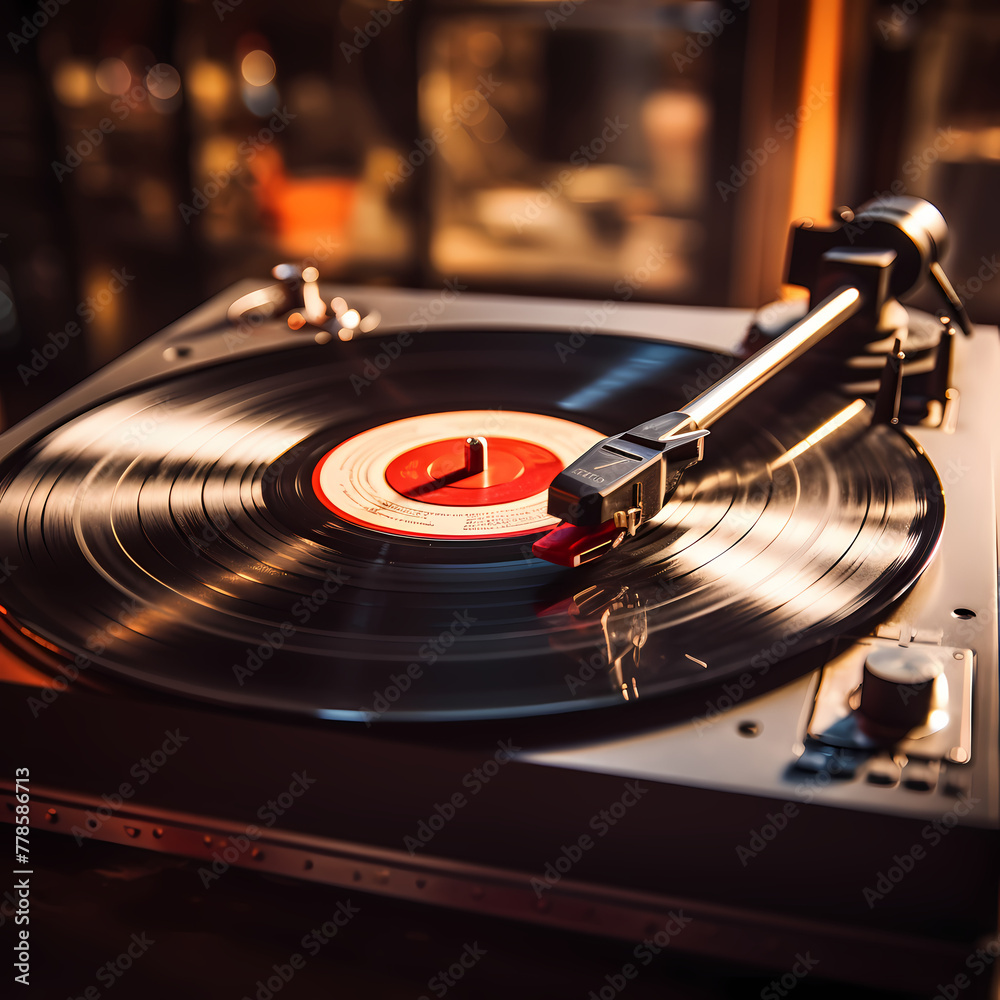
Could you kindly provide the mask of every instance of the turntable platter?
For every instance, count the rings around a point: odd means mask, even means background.
[[[20,567],[2,594],[9,623],[85,664],[152,687],[226,704],[285,710],[333,719],[462,719],[569,711],[658,695],[736,673],[780,643],[804,650],[877,613],[913,583],[934,551],[944,521],[940,485],[931,465],[903,433],[870,425],[865,405],[831,391],[801,398],[764,391],[715,426],[705,458],[639,538],[595,565],[566,570],[531,557],[530,544],[553,523],[543,512],[549,465],[561,465],[603,436],[686,402],[718,357],[662,342],[595,334],[565,364],[556,333],[430,331],[419,335],[376,379],[353,379],[380,350],[374,338],[298,348],[199,369],[120,396],[66,422],[6,461],[0,483],[0,547]],[[484,472],[462,466],[465,436],[496,445]],[[363,481],[378,488],[346,510],[341,497],[363,464]],[[386,509],[421,512],[410,530],[386,525]],[[411,496],[401,477],[408,468],[418,486]]]

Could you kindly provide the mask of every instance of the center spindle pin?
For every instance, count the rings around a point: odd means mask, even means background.
[[[465,444],[465,468],[471,476],[485,471],[488,460],[488,448],[486,438],[473,436],[467,438]]]

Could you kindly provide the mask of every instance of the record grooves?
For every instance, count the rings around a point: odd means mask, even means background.
[[[868,409],[834,392],[813,392],[791,406],[773,392],[762,393],[712,429],[712,449],[628,552],[574,571],[531,558],[530,543],[546,526],[497,537],[421,537],[384,531],[343,519],[318,496],[313,482],[322,461],[355,436],[415,417],[472,411],[496,414],[499,438],[526,440],[501,430],[505,413],[566,421],[596,438],[685,402],[711,356],[684,347],[632,338],[593,336],[568,365],[561,363],[555,333],[433,331],[422,334],[359,396],[349,380],[379,347],[363,339],[231,361],[125,394],[63,424],[10,459],[3,472],[3,500],[15,515],[0,524],[0,544],[22,568],[7,610],[15,622],[73,655],[82,655],[122,678],[220,703],[283,709],[332,719],[363,720],[375,694],[414,662],[421,676],[385,716],[410,721],[539,714],[618,704],[726,677],[783,637],[803,651],[886,606],[913,583],[935,548],[944,519],[940,485],[930,464],[904,434],[870,425]],[[397,457],[428,444],[403,433],[390,451]],[[582,664],[597,664],[596,676],[574,683]],[[504,503],[479,507],[488,517],[505,518]],[[563,458],[556,443],[531,442]]]

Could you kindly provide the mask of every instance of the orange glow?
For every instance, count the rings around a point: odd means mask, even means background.
[[[276,66],[272,57],[266,52],[260,49],[255,49],[247,54],[243,59],[241,65],[241,72],[246,81],[253,86],[265,86],[273,80],[276,72]]]
[[[62,104],[72,107],[83,107],[95,96],[96,82],[94,70],[82,60],[65,60],[57,66],[53,76],[53,89]]]
[[[120,286],[116,287],[111,278],[112,268],[93,267],[84,277],[84,288],[93,314],[88,331],[88,352],[93,362],[103,364],[115,357],[124,349],[123,337],[124,333]]]
[[[97,84],[103,92],[109,95],[123,95],[131,88],[132,77],[128,67],[124,61],[115,57],[110,57],[103,60],[98,64],[95,76]]]
[[[55,678],[50,678],[45,674],[21,662],[17,657],[0,649],[0,682],[37,687],[53,687]]]
[[[837,130],[843,22],[843,0],[810,0],[807,33],[799,102],[802,107],[808,109],[808,117],[803,113],[797,141],[788,223],[809,216],[821,225],[832,221],[836,163]]]
[[[503,42],[493,31],[480,31],[471,35],[467,41],[470,58],[475,65],[486,68],[494,65],[503,53]]]
[[[208,117],[218,117],[223,113],[231,93],[231,79],[224,67],[217,63],[206,60],[197,60],[187,73],[188,89],[200,111]]]
[[[40,688],[54,687],[62,678],[50,676],[27,663],[11,649],[0,646],[0,683],[25,685]],[[62,651],[17,625],[4,623],[5,632],[10,630],[11,625],[36,642],[63,655]],[[5,617],[9,613],[6,608],[0,607],[0,611]]]
[[[62,655],[63,651],[57,646],[49,642],[25,627],[21,626],[19,630],[21,633],[39,645],[55,653]]]
[[[848,422],[855,416],[864,411],[866,407],[864,400],[858,399],[842,410],[811,434],[790,449],[776,461],[768,464],[768,470],[773,471],[784,466],[795,459]]]
[[[259,205],[273,220],[281,246],[288,252],[305,256],[311,253],[321,238],[339,240],[351,217],[358,185],[355,179],[340,177],[317,177],[299,178],[287,175],[280,152],[272,145],[263,147],[249,165],[256,181],[255,194]]]

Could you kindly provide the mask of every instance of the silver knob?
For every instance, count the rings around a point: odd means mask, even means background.
[[[907,646],[882,646],[871,651],[865,661],[859,709],[859,724],[873,736],[902,735],[926,722],[932,707],[935,682],[944,670],[940,661],[927,651]]]

